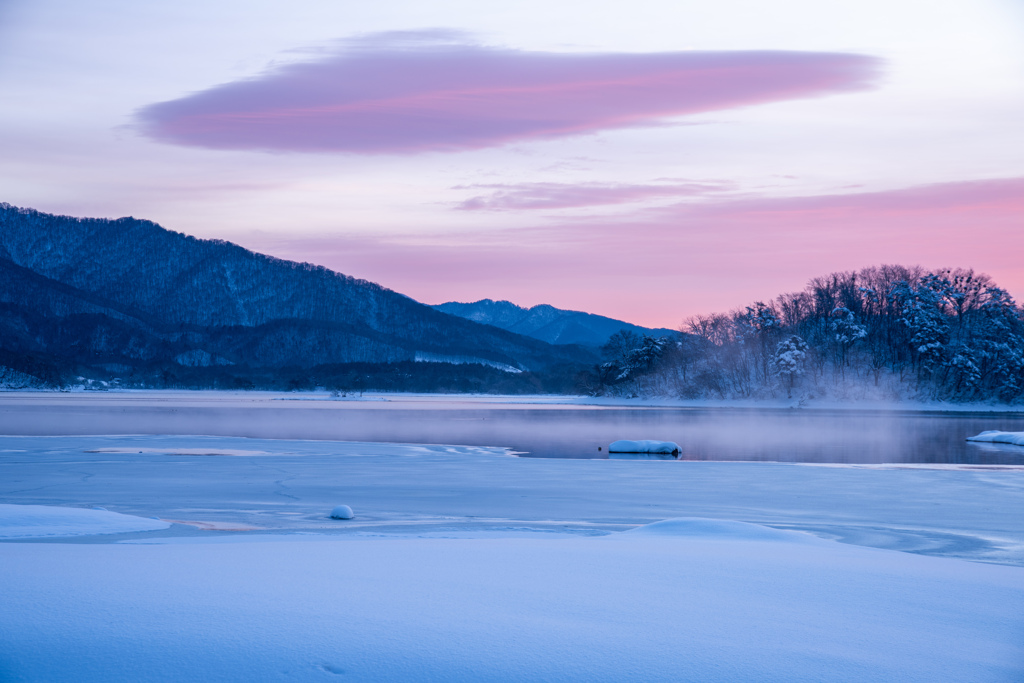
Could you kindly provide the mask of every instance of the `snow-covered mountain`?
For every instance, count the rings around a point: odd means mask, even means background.
[[[440,312],[384,287],[309,264],[290,262],[250,251],[229,242],[194,238],[137,218],[85,219],[47,214],[0,203],[0,365],[32,375],[50,377],[57,367],[65,374],[102,366],[121,375],[172,367],[301,368],[350,363],[390,363],[452,357],[496,368],[531,370],[593,362],[597,356],[583,349],[558,346]]]
[[[507,301],[494,301],[489,298],[471,303],[449,302],[432,306],[437,310],[477,322],[494,326],[553,344],[576,344],[593,347],[601,347],[614,334],[622,330],[627,330],[633,333],[657,336],[676,336],[678,332],[664,328],[655,329],[645,328],[622,321],[590,313],[560,309],[546,304],[525,308]]]

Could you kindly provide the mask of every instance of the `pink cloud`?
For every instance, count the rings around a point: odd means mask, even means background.
[[[175,100],[149,105],[136,114],[141,131],[153,138],[168,143],[217,149],[247,149],[310,152],[395,153],[476,149],[522,140],[557,137],[625,127],[659,125],[673,117],[775,101],[853,91],[870,87],[880,67],[877,59],[857,54],[767,51],[677,52],[639,54],[572,54],[518,51],[450,41],[438,42],[429,34],[366,39],[314,61],[279,66],[253,78],[225,84]]]
[[[480,184],[457,187],[453,189],[486,189],[492,192],[472,197],[460,203],[456,208],[463,210],[489,210],[493,211],[573,208],[600,205],[621,204],[667,197],[696,196],[731,189],[729,183],[695,182],[664,184],[589,183],[571,184],[539,182],[514,184]]]
[[[940,184],[891,191],[806,197],[708,201],[637,213],[630,220],[564,222],[555,226],[519,228],[472,236],[436,235],[414,240],[393,238],[297,238],[246,245],[288,258],[313,261],[355,276],[371,279],[425,302],[503,298],[523,304],[548,303],[567,308],[590,311],[652,326],[674,326],[690,314],[728,309],[801,288],[809,277],[883,263],[921,264],[926,267],[963,266],[986,272],[1020,299],[1024,299],[1024,272],[1019,259],[1024,250],[1024,178]]]

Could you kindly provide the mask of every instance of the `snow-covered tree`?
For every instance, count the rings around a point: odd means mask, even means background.
[[[771,359],[771,366],[774,373],[787,388],[787,397],[791,398],[796,379],[799,375],[803,374],[803,368],[808,348],[807,343],[797,335],[792,335],[777,345],[776,350]]]
[[[949,325],[940,308],[941,292],[935,287],[936,281],[932,279],[915,288],[904,282],[897,283],[893,290],[894,297],[900,301],[903,310],[900,320],[911,333],[910,345],[920,372],[925,375],[929,375],[942,365],[946,354],[946,348],[949,338]]]

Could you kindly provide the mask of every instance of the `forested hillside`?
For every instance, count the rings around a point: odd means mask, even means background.
[[[559,347],[445,314],[371,282],[361,281],[320,267],[276,259],[223,241],[198,239],[164,229],[152,222],[130,218],[111,220],[56,216],[0,203],[0,365],[49,380],[72,373],[100,369],[117,375],[164,376],[181,368],[233,368],[242,376],[248,368],[307,368],[356,363],[388,363],[441,358],[459,363],[476,362],[504,369],[537,371],[594,360],[583,348]]]
[[[962,269],[928,272],[919,267],[883,266],[813,278],[805,289],[727,313],[695,316],[684,323],[682,341],[668,345],[651,338],[636,337],[605,348],[606,362],[590,374],[588,388],[594,392],[718,399],[741,398],[857,398],[1019,402],[1024,400],[1024,316],[1010,295],[985,275]]]

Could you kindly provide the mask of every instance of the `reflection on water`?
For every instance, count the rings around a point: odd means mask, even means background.
[[[682,449],[679,460],[719,460],[862,463],[1024,464],[1024,447],[968,443],[964,438],[989,429],[1024,432],[1024,415],[1005,413],[952,413],[723,409],[625,408],[570,406],[514,406],[455,399],[444,401],[361,402],[252,400],[243,402],[180,400],[51,400],[35,402],[7,395],[0,404],[0,433],[27,435],[94,434],[198,434],[270,438],[507,446],[526,457],[607,458],[607,445],[618,439],[675,441]]]

